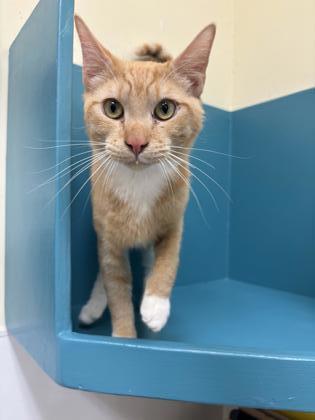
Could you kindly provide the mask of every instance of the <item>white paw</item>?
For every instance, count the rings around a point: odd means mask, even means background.
[[[89,301],[87,304],[83,306],[80,312],[79,316],[79,320],[82,324],[89,325],[93,323],[101,317],[104,311],[104,305],[100,307],[101,306],[96,306],[90,305]]]
[[[85,325],[89,325],[93,323],[101,317],[107,305],[106,297],[102,296],[103,299],[101,299],[90,301],[82,307],[82,308],[79,315],[79,321]]]
[[[154,295],[146,295],[145,293],[141,304],[140,311],[142,318],[143,322],[151,329],[155,332],[160,331],[165,325],[168,319],[170,312],[170,302],[169,298],[165,298]]]
[[[95,283],[92,290],[91,295],[88,301],[82,308],[79,315],[79,320],[82,324],[89,325],[91,324],[101,317],[107,305],[107,298],[103,284],[99,274]]]

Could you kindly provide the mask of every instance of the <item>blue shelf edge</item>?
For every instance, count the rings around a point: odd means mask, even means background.
[[[61,358],[60,362],[68,367],[56,379],[61,384],[70,388],[114,394],[178,400],[204,403],[238,405],[252,407],[286,409],[309,411],[314,411],[314,383],[315,369],[314,358],[283,358],[232,352],[224,350],[202,350],[173,345],[159,347],[156,342],[148,343],[143,340],[136,340],[132,343],[110,338],[93,338],[71,332],[65,332],[59,335],[58,340]],[[287,378],[295,378],[294,382],[285,380]],[[307,379],[302,372],[308,372]],[[88,354],[93,357],[94,361],[88,358]],[[183,367],[190,366],[189,372]],[[139,362],[142,366],[139,373]],[[98,371],[97,378],[94,371]]]

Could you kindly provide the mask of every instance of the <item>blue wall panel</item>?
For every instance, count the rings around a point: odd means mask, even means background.
[[[232,159],[232,191],[233,203],[231,207],[230,253],[230,277],[244,281],[307,295],[315,296],[315,225],[314,221],[315,207],[315,88],[272,101],[233,112],[233,154],[252,157],[246,160]]]
[[[98,270],[96,242],[96,237],[92,222],[92,216],[90,194],[90,182],[87,183],[90,172],[88,168],[76,177],[74,175],[87,165],[76,166],[80,159],[84,159],[90,155],[89,153],[84,153],[90,150],[89,144],[85,130],[83,116],[83,102],[82,69],[78,66],[73,66],[72,75],[72,118],[71,123],[72,159],[71,163],[75,165],[71,175],[75,178],[71,184],[71,196],[74,200],[69,211],[72,220],[71,229],[71,233],[72,251],[71,255],[72,273],[72,304],[77,305],[81,304],[87,299],[90,292]],[[79,194],[79,189],[86,183],[86,185]]]
[[[203,218],[192,193],[186,213],[182,248],[178,278],[181,284],[196,282],[202,282],[227,277],[228,273],[228,226],[230,202],[228,197],[230,192],[230,159],[228,155],[231,147],[230,116],[228,112],[204,104],[205,116],[204,126],[195,144],[190,161],[193,165],[199,167],[211,177],[213,181],[198,170],[192,167],[192,187],[199,198],[206,222]],[[204,160],[215,167],[214,171],[192,157]],[[216,202],[216,206],[205,187],[197,180],[196,175],[210,191]],[[226,194],[215,184],[218,183],[225,190]]]
[[[55,166],[57,161],[67,155],[56,147],[56,141],[69,130],[65,105],[70,104],[69,93],[60,74],[65,68],[61,55],[67,48],[68,60],[71,65],[72,35],[73,3],[51,0],[44,0],[39,3],[10,48],[9,67],[8,142],[7,154],[6,243],[6,320],[8,328],[48,372],[52,375],[56,376],[56,330],[60,319],[70,316],[64,312],[68,306],[62,304],[66,296],[61,290],[62,300],[58,300],[55,293],[61,260],[56,263],[56,254],[63,249],[58,240],[58,230],[56,216],[60,201],[54,199],[59,187],[58,181],[45,183],[49,177],[45,169]],[[63,275],[63,285],[69,284],[69,279]],[[68,99],[65,103],[60,90],[67,95]],[[62,309],[62,314],[57,310],[57,300]],[[63,252],[63,260],[68,258]],[[65,200],[65,196],[61,196],[60,200]],[[64,244],[69,247],[69,242]]]

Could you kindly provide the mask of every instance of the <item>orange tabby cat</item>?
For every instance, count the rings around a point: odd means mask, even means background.
[[[152,264],[148,272],[140,310],[143,322],[154,331],[159,331],[166,323],[170,313],[170,296],[177,272],[184,214],[189,194],[188,151],[202,126],[203,113],[200,97],[203,89],[209,56],[215,35],[215,25],[209,25],[197,36],[178,58],[173,59],[159,46],[145,46],[137,52],[141,61],[124,61],[113,55],[98,42],[81,19],[77,15],[75,21],[81,44],[83,57],[84,105],[85,121],[93,152],[92,173],[92,197],[94,226],[97,234],[100,271],[94,285],[90,299],[82,309],[79,318],[84,324],[90,324],[100,317],[108,303],[112,324],[112,335],[118,337],[136,337],[136,333],[131,295],[131,274],[127,255],[128,249],[136,247],[151,248]]]

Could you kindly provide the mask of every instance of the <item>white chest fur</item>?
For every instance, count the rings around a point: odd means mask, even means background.
[[[130,168],[123,164],[119,162],[110,179],[110,183],[114,193],[140,217],[145,216],[152,208],[165,187],[166,183],[166,180],[161,167],[157,164],[152,165],[139,170]]]

